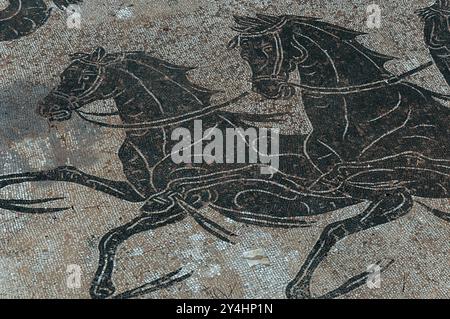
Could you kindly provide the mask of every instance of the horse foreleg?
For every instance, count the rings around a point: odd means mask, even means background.
[[[421,202],[417,201],[416,201],[417,203],[426,209],[430,212],[435,216],[447,222],[450,222],[450,213],[444,212],[440,210],[436,209],[434,209],[431,207]]]
[[[65,198],[46,198],[48,199],[30,200],[0,200],[0,209],[3,209],[20,213],[35,214],[41,214],[54,213],[64,211],[69,209],[72,207],[58,207],[54,208],[42,207],[26,207],[22,205],[27,205],[42,204],[64,199]]]
[[[11,185],[29,182],[56,181],[75,183],[110,195],[131,202],[141,202],[146,199],[134,189],[128,182],[122,181],[114,181],[87,174],[75,167],[63,166],[52,170],[8,175],[0,176],[0,189]],[[4,202],[6,210],[8,208],[9,201],[0,201],[0,208]],[[27,204],[25,200],[21,204]]]
[[[91,286],[90,294],[92,298],[106,298],[114,294],[115,288],[112,279],[112,273],[114,268],[117,250],[120,245],[134,235],[146,231],[156,229],[181,220],[185,218],[187,214],[184,210],[174,203],[168,207],[155,213],[145,213],[132,221],[109,232],[102,238],[99,244],[99,263],[98,268]],[[145,285],[130,293],[130,295],[136,295],[136,291],[145,292],[151,291],[152,288],[159,289],[167,286],[178,280],[172,278],[179,273],[175,272],[155,281],[155,282]]]
[[[411,209],[413,205],[413,201],[410,195],[405,193],[396,193],[398,194],[384,196],[378,200],[371,203],[369,207],[362,213],[356,216],[328,225],[323,232],[295,278],[287,287],[286,292],[288,298],[314,298],[311,294],[310,287],[311,280],[314,273],[321,263],[326,257],[331,249],[337,242],[346,237],[364,230],[393,221],[407,214]],[[370,275],[370,272],[365,272],[350,279],[340,287],[319,298],[335,298],[355,289],[366,283]]]

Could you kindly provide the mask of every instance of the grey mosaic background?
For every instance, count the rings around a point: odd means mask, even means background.
[[[255,13],[304,15],[321,17],[326,21],[369,33],[359,39],[367,46],[383,53],[399,57],[386,66],[394,73],[399,74],[430,60],[422,39],[422,24],[413,12],[431,3],[427,1],[375,0],[382,10],[382,24],[380,29],[369,29],[366,25],[368,1],[279,0],[275,1],[219,0],[215,1],[159,0],[97,0],[86,0],[82,7],[82,29],[69,29],[66,25],[66,12],[55,11],[47,23],[35,33],[16,41],[0,43],[0,174],[7,174],[53,168],[60,165],[74,165],[91,174],[114,179],[123,179],[121,164],[116,155],[124,136],[121,131],[99,128],[76,119],[52,127],[35,113],[36,104],[58,83],[58,76],[69,63],[68,53],[89,52],[100,44],[109,52],[131,50],[153,51],[156,56],[177,64],[199,67],[189,74],[193,81],[203,86],[225,91],[215,96],[216,102],[224,101],[250,88],[249,71],[237,51],[226,51],[226,44],[235,33],[231,29],[233,14],[251,15]],[[324,227],[331,222],[357,214],[366,203],[317,218],[317,224],[309,229],[275,230],[252,227],[225,220],[213,211],[207,212],[239,235],[236,245],[223,243],[207,234],[192,219],[134,237],[120,249],[115,279],[119,293],[183,266],[186,271],[196,271],[190,279],[169,289],[150,294],[148,298],[284,298],[284,289],[295,274]],[[0,298],[89,298],[89,285],[97,266],[97,242],[104,233],[138,215],[140,205],[127,203],[71,184],[55,183],[41,183],[9,187],[0,191],[0,198],[35,198],[64,195],[66,204],[73,207],[69,212],[42,216],[28,216],[0,210]],[[313,294],[325,293],[379,260],[391,258],[396,262],[382,276],[381,289],[360,288],[344,297],[353,298],[450,298],[450,226],[417,206],[411,214],[395,222],[354,235],[338,243],[314,278]],[[285,102],[264,100],[255,94],[233,107],[255,112],[270,110],[295,110],[295,116],[286,119],[281,128],[286,132],[308,132],[310,127],[297,99]],[[449,91],[438,70],[431,68],[414,77],[411,81],[440,92]],[[77,289],[67,288],[67,265],[80,265],[82,269],[82,287]],[[254,249],[263,249],[271,264],[250,267],[243,254]],[[450,208],[448,200],[426,202],[447,212]],[[112,102],[92,104],[92,109],[113,108]],[[5,8],[8,1],[0,0],[0,8]]]

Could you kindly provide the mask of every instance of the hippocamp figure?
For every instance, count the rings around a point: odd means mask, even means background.
[[[48,8],[44,0],[9,0],[9,5],[4,10],[0,11],[0,41],[8,41],[15,40],[28,35],[34,32],[43,25],[45,24],[49,17],[52,10]],[[81,3],[84,0],[53,0],[54,4],[61,10],[65,10],[69,5]]]

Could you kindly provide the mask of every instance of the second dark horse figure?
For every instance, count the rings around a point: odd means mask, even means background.
[[[277,119],[272,115],[246,114],[225,112],[222,108],[235,100],[216,107],[209,102],[213,92],[190,82],[187,76],[188,68],[171,64],[142,52],[107,53],[102,47],[89,54],[81,53],[73,55],[71,63],[62,75],[60,85],[52,91],[39,107],[39,114],[53,121],[68,121],[73,114],[98,125],[124,129],[127,135],[118,153],[127,181],[111,181],[87,174],[74,167],[61,167],[49,171],[18,174],[0,177],[0,188],[19,183],[48,180],[76,183],[131,202],[142,202],[141,216],[105,234],[99,244],[99,266],[91,285],[91,297],[96,298],[131,298],[163,288],[185,279],[191,275],[176,271],[130,291],[116,295],[112,276],[117,248],[135,234],[181,221],[189,217],[195,219],[205,230],[223,240],[230,241],[234,234],[216,222],[202,215],[200,210],[207,206],[236,221],[262,227],[292,228],[310,226],[309,217],[366,202],[368,208],[354,216],[327,226],[286,291],[288,298],[315,298],[309,287],[314,273],[338,241],[358,232],[393,221],[409,213],[414,203],[414,197],[433,198],[449,198],[450,182],[449,129],[450,111],[437,101],[434,93],[403,80],[391,81],[395,77],[382,67],[389,57],[372,51],[361,45],[356,38],[360,33],[307,17],[259,15],[255,17],[236,17],[238,35],[229,43],[231,47],[240,47],[242,57],[251,66],[254,91],[270,99],[288,99],[298,93],[302,94],[307,114],[315,129],[308,135],[280,136],[280,169],[271,175],[261,174],[260,165],[249,164],[176,165],[169,156],[174,142],[168,138],[173,130],[180,126],[192,128],[194,119],[202,118],[205,128],[251,128],[250,122],[270,122]],[[362,272],[319,298],[338,297],[365,284],[370,273]],[[82,109],[91,102],[114,98],[118,111],[113,113],[90,113]],[[34,212],[27,204],[43,203],[52,199],[38,201],[0,200],[0,207],[14,211]],[[95,119],[117,115],[123,124],[114,125]],[[450,214],[426,207],[438,217],[449,222]],[[290,82],[290,73],[298,71],[301,83]],[[391,262],[381,265],[385,269]]]
[[[424,29],[424,40],[436,65],[437,66],[447,82],[450,86],[450,0],[437,0],[435,4],[430,7],[418,10],[417,12],[425,24]]]
[[[369,201],[366,210],[351,218],[331,224],[326,228],[296,277],[287,287],[287,296],[295,298],[311,298],[310,284],[313,273],[335,243],[345,237],[370,228],[393,221],[409,213],[413,205],[413,196],[428,198],[450,198],[450,140],[449,136],[450,110],[435,99],[436,94],[411,83],[398,79],[384,68],[384,64],[392,58],[370,50],[359,43],[356,38],[360,33],[308,17],[259,15],[255,17],[234,17],[238,25],[235,30],[241,33],[229,43],[231,47],[240,46],[242,58],[250,64],[253,74],[253,89],[267,98],[290,98],[296,87],[300,88],[306,112],[313,126],[313,131],[303,140],[304,155],[320,176],[320,185],[314,183],[309,186],[309,190],[325,195],[339,190],[355,200]],[[364,283],[367,277],[363,274],[351,279],[344,285],[322,297],[327,298],[338,296]],[[298,71],[300,83],[289,83],[290,72]],[[437,216],[449,222],[450,214],[429,209]]]

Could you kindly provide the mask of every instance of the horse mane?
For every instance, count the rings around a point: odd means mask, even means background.
[[[357,40],[358,36],[366,35],[367,33],[357,31],[345,28],[337,25],[322,21],[318,18],[314,17],[307,17],[291,15],[285,15],[277,16],[256,14],[256,17],[240,16],[233,16],[237,26],[233,26],[233,30],[241,33],[241,36],[254,36],[272,32],[280,29],[289,23],[293,28],[293,33],[307,32],[325,34],[335,39],[351,45],[362,54],[375,63],[380,70],[389,73],[384,67],[384,64],[396,58],[372,50],[366,47]],[[298,27],[298,32],[295,27]]]
[[[191,98],[190,105],[195,101],[199,102],[197,106],[199,108],[210,105],[210,101],[213,94],[217,93],[217,91],[210,90],[194,83],[189,79],[187,73],[195,68],[173,64],[153,56],[149,53],[144,51],[126,51],[128,52],[116,53],[110,53],[105,58],[106,63],[110,65],[118,64],[122,64],[125,62],[133,62],[139,65],[141,68],[146,70],[145,72],[139,71],[139,77],[144,74],[149,77],[147,78],[142,77],[142,82],[147,83],[153,81],[151,75],[157,73],[160,79],[162,77],[168,79],[166,80],[177,84],[177,87],[182,88]],[[173,102],[175,106],[179,102],[179,104],[183,104],[183,101],[177,101],[174,95]]]
[[[144,51],[136,51],[132,52],[125,52],[124,57],[125,59],[137,62],[142,66],[161,72],[166,76],[179,84],[200,100],[204,106],[210,105],[211,97],[218,92],[193,83],[189,78],[187,73],[190,71],[195,70],[195,67],[191,67],[173,64],[169,62],[155,57]]]

